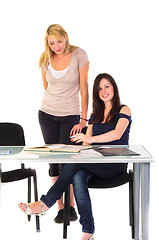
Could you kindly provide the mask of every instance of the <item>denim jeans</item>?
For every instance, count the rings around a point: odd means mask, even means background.
[[[80,215],[80,222],[82,226],[82,231],[85,232],[90,233],[94,233],[94,221],[92,212],[91,201],[88,190],[87,183],[92,176],[94,175],[105,178],[111,177],[115,176],[115,175],[126,171],[127,165],[125,164],[99,164],[101,163],[93,164],[82,163],[78,164],[74,163],[72,164],[65,164],[65,166],[63,170],[55,184],[50,188],[46,195],[42,195],[41,200],[50,208],[57,200],[61,198],[62,195],[71,183],[73,183],[74,191],[75,198],[77,203],[78,211]]]

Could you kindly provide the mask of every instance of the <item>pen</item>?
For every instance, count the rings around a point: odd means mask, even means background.
[[[68,138],[75,138],[77,136],[75,135],[71,136]]]
[[[0,154],[5,154],[8,155],[6,154],[11,154],[11,151],[0,151]]]

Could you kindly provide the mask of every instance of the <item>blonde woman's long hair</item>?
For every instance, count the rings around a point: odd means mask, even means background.
[[[54,24],[52,25],[51,25],[47,28],[44,40],[45,42],[45,51],[41,54],[39,62],[39,66],[45,69],[48,62],[53,53],[48,44],[48,36],[50,35],[57,39],[61,41],[67,34],[67,39],[66,46],[64,52],[67,54],[72,53],[73,50],[77,48],[77,46],[71,45],[69,42],[68,34],[67,33],[64,29],[63,27],[58,24]]]

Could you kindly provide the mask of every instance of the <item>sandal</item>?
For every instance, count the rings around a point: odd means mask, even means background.
[[[40,200],[41,207],[42,211],[39,213],[32,213],[31,209],[30,208],[28,203],[26,203],[25,202],[26,208],[24,211],[21,207],[21,204],[23,203],[18,204],[19,208],[25,213],[28,215],[32,215],[43,216],[45,215],[45,212],[49,209],[45,210],[44,209],[44,205],[42,201]]]
[[[89,238],[89,239],[86,240],[95,240],[94,235],[92,233],[90,237]],[[83,238],[82,237],[82,239],[83,239]]]
[[[95,239],[92,233],[92,236],[87,240],[94,240]]]

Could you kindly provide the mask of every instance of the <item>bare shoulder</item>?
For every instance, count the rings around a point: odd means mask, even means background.
[[[124,108],[123,106],[120,112],[121,113],[125,114],[129,116],[131,115],[131,110],[128,106],[124,106]]]

